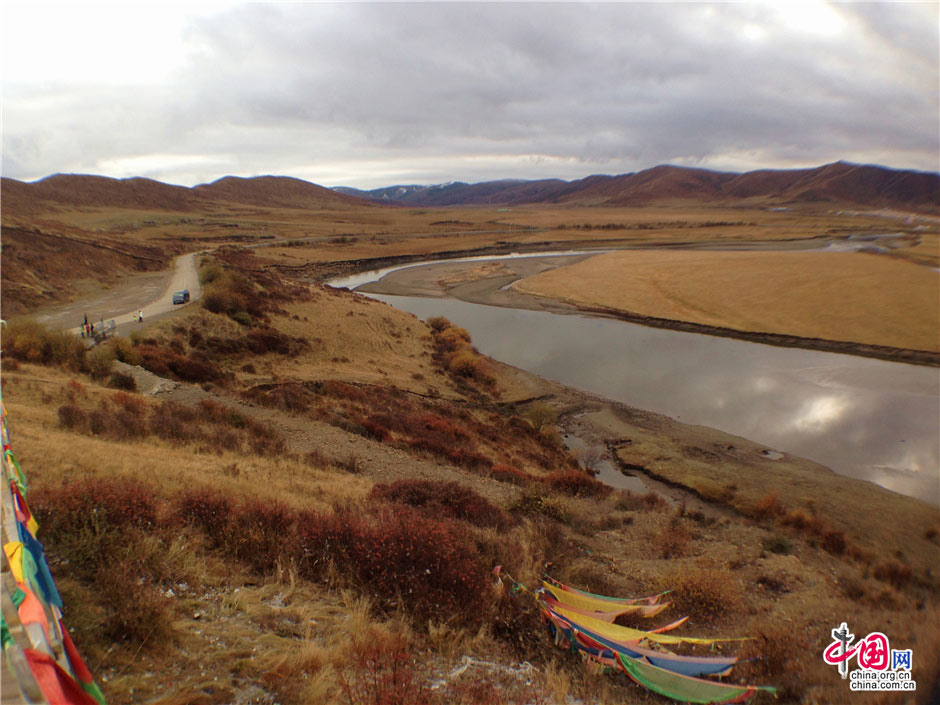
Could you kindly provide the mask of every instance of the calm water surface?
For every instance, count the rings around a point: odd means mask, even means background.
[[[842,473],[938,504],[940,500],[940,374],[937,369],[838,354],[772,346],[724,338],[647,327],[615,320],[494,307],[454,300],[368,294],[421,318],[442,315],[470,331],[475,346],[484,354],[552,380],[640,408],[658,412],[687,423],[706,425],[765,444],[772,449],[809,458]],[[357,274],[356,281],[336,280],[334,286],[358,285],[380,277]]]

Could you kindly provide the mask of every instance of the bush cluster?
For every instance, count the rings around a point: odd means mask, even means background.
[[[658,535],[656,539],[656,544],[660,557],[665,559],[685,557],[687,554],[689,543],[692,537],[686,528],[683,526],[678,518],[674,517],[662,530]]]
[[[141,362],[141,366],[158,375],[192,383],[221,382],[226,376],[217,363],[209,359],[205,354],[198,351],[194,351],[187,355],[166,346],[155,344],[140,344],[137,349]]]
[[[152,436],[180,443],[197,443],[212,451],[250,452],[262,456],[273,456],[286,454],[286,442],[275,428],[246,416],[220,403],[205,398],[194,407],[189,407],[170,401],[148,406],[141,398],[118,391],[110,400],[102,399],[97,407],[86,409],[74,401],[61,405],[58,410],[59,423],[63,428],[112,440],[125,441]]]
[[[743,591],[733,573],[705,561],[699,561],[696,565],[682,564],[663,582],[665,589],[672,589],[669,597],[679,612],[703,621],[713,621],[726,614],[735,614],[740,608],[743,597]]]
[[[492,479],[514,485],[521,486],[529,486],[538,481],[540,479],[529,473],[520,470],[512,466],[504,464],[496,464],[491,467],[488,476]]]
[[[563,523],[568,521],[568,513],[562,504],[553,498],[537,491],[529,491],[516,500],[509,508],[510,512],[532,517],[543,517]]]
[[[875,566],[872,573],[876,579],[886,582],[890,584],[899,590],[903,590],[908,584],[913,575],[913,571],[910,566],[895,560],[888,560]]]
[[[278,385],[260,385],[244,393],[247,398],[274,405],[281,394],[294,399],[312,415],[340,428],[380,441],[431,454],[466,468],[486,472],[495,466],[508,467],[505,438],[514,438],[513,452],[546,469],[571,466],[571,459],[565,451],[519,417],[493,412],[483,420],[465,410],[455,409],[407,394],[397,389],[370,385],[355,386],[344,382],[330,380],[313,384],[285,383]]]
[[[427,320],[431,327],[436,352],[435,359],[452,377],[471,380],[485,386],[493,386],[495,380],[485,360],[471,345],[471,336],[465,329],[455,326],[444,317],[435,317]]]
[[[3,332],[3,345],[4,357],[9,357],[16,360],[47,365],[61,365],[73,371],[83,371],[87,369],[85,358],[85,346],[80,338],[65,331],[54,331],[31,319],[14,319],[7,324]]]
[[[404,504],[421,510],[423,514],[432,518],[446,518],[463,520],[480,527],[490,526],[499,529],[506,529],[511,522],[509,515],[484,497],[471,489],[455,482],[423,480],[399,480],[389,484],[378,484],[373,487],[369,497],[383,501]]]
[[[415,670],[411,646],[407,637],[401,630],[389,631],[372,626],[362,634],[352,635],[349,651],[349,667],[339,674],[340,689],[346,705],[408,705],[412,703],[430,703],[433,693]]]
[[[612,488],[581,470],[569,468],[555,471],[544,478],[544,482],[552,489],[574,496],[583,497],[605,497],[612,493]]]
[[[31,493],[30,502],[42,529],[42,538],[49,548],[66,560],[56,566],[57,574],[71,576],[92,588],[103,617],[98,627],[104,639],[116,642],[140,643],[148,639],[163,640],[171,633],[171,622],[166,601],[160,593],[159,583],[168,577],[161,572],[159,562],[148,560],[148,551],[144,548],[145,538],[157,522],[157,499],[149,487],[130,480],[90,478],[47,488],[39,488]]]
[[[310,292],[307,286],[296,282],[289,282],[258,266],[253,250],[235,247],[224,247],[215,251],[211,259],[205,259],[200,268],[200,280],[204,286],[202,303],[203,307],[212,312],[227,315],[241,325],[249,326],[271,313],[284,313],[280,303],[309,299]]]
[[[304,557],[301,572],[311,578],[322,577],[324,568],[331,563],[380,603],[393,607],[399,604],[420,620],[453,620],[470,622],[478,620],[482,602],[488,586],[488,569],[480,559],[476,546],[467,530],[455,522],[428,518],[416,510],[400,506],[393,508],[380,508],[367,519],[359,512],[342,510],[326,515],[307,514],[301,521]]]
[[[341,508],[329,513],[297,511],[275,503],[255,501],[235,504],[209,488],[185,492],[176,503],[175,517],[204,531],[213,547],[265,574],[278,565],[292,564],[301,576],[315,580],[328,578],[336,572],[345,582],[358,587],[387,608],[400,606],[419,619],[474,621],[488,585],[487,570],[466,527],[448,518],[433,518],[413,508],[400,505],[393,507],[378,505],[367,513],[358,508]]]
[[[666,509],[668,505],[665,499],[657,493],[653,491],[640,495],[627,490],[620,490],[617,494],[615,505],[615,509],[623,511],[661,511]]]

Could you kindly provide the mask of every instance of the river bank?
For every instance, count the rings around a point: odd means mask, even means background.
[[[617,319],[646,326],[730,338],[763,344],[845,354],[897,362],[940,367],[940,353],[856,342],[759,331],[751,331],[646,315],[602,306],[595,306],[543,296],[513,287],[517,281],[551,270],[584,261],[590,254],[581,255],[522,258],[502,261],[507,263],[502,270],[485,268],[479,263],[445,263],[404,268],[385,275],[381,280],[362,285],[359,290],[370,293],[403,296],[447,297],[478,304],[556,313],[583,314]]]

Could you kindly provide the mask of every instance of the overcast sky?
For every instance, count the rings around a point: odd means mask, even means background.
[[[147,177],[187,186],[228,175],[286,174],[322,184],[368,188],[405,183],[556,177],[569,180],[597,173],[620,174],[667,163],[733,171],[814,166],[838,160],[938,171],[939,144],[938,3],[664,3],[578,4],[438,3],[422,4],[294,3],[82,4],[54,5],[6,1],[3,10],[2,175],[30,181],[58,172]]]

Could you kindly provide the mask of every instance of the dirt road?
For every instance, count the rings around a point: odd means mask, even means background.
[[[111,289],[104,290],[97,296],[59,306],[35,317],[50,328],[66,328],[77,335],[81,334],[81,324],[85,315],[97,326],[102,322],[115,321],[120,334],[130,332],[137,323],[137,314],[142,311],[145,322],[161,318],[188,305],[173,305],[172,300],[173,292],[184,289],[190,290],[190,304],[200,298],[201,290],[196,263],[196,252],[175,258],[173,268],[162,272],[133,275]]]

